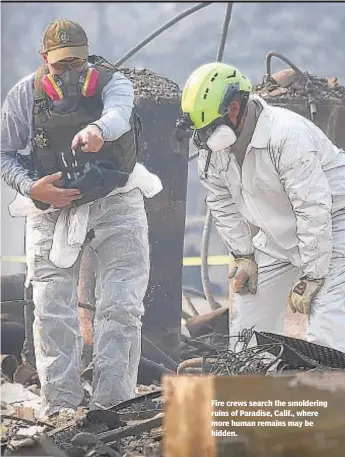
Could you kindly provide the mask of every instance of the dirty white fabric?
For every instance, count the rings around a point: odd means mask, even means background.
[[[244,295],[234,294],[234,303],[235,315],[233,320],[230,324],[230,335],[235,337],[243,330],[255,326],[256,330],[267,331],[282,334],[287,301],[290,290],[302,275],[302,271],[287,262],[283,262],[256,250],[255,255],[259,268],[257,295]],[[319,344],[345,352],[345,340],[344,336],[345,324],[345,211],[341,211],[333,215],[333,249],[329,272],[323,287],[311,304],[311,310],[308,317],[307,340],[313,343]],[[237,338],[229,338],[233,346]]]
[[[90,205],[81,205],[80,207],[68,209],[66,208],[61,210],[55,226],[52,247],[49,256],[49,260],[55,265],[60,268],[69,268],[74,264],[84,243],[87,233],[89,219]],[[28,274],[28,280],[31,278]]]
[[[4,404],[13,406],[22,407],[26,407],[31,408],[38,413],[40,408],[41,403],[39,396],[33,393],[27,389],[21,384],[17,383],[3,382],[1,385],[1,400]]]
[[[339,263],[345,265],[345,250],[335,250],[332,229],[336,213],[345,208],[345,153],[331,142],[322,131],[311,122],[291,111],[281,108],[269,106],[259,97],[253,96],[263,107],[241,168],[230,149],[212,153],[207,180],[203,174],[207,155],[206,151],[200,151],[198,163],[201,181],[208,190],[207,203],[211,211],[218,230],[229,251],[238,256],[252,254],[255,250],[268,255],[279,263],[278,269],[268,267],[264,282],[270,291],[261,302],[262,287],[256,296],[235,299],[254,304],[247,309],[244,304],[240,315],[244,322],[257,320],[259,313],[267,331],[272,331],[278,327],[274,323],[277,317],[266,302],[266,313],[261,307],[265,300],[271,302],[279,290],[284,291],[286,301],[288,290],[293,284],[287,275],[277,274],[282,270],[296,268],[301,275],[316,279],[327,278],[327,283],[338,282],[338,289],[330,296],[333,286],[328,290],[326,284],[316,300],[320,300],[325,306],[325,293],[328,300],[333,300],[333,304],[328,303],[329,313],[334,313],[334,321],[345,322],[345,295],[338,292],[344,290],[345,272],[332,266],[334,256],[339,256]],[[324,329],[317,335],[314,325],[307,336],[317,342],[344,349],[343,327],[337,325],[334,329],[322,324]],[[345,227],[339,223],[340,237],[345,238]],[[253,239],[250,224],[260,229]],[[318,316],[312,318],[314,322],[323,318]],[[316,305],[313,310],[322,309]]]
[[[128,399],[134,396],[141,349],[141,317],[144,313],[143,300],[147,287],[149,275],[149,250],[147,221],[142,193],[137,188],[126,194],[119,194],[94,202],[90,207],[88,230],[93,229],[95,236],[90,245],[93,250],[96,272],[96,297],[93,402],[106,407],[116,402]],[[27,258],[32,277],[33,297],[35,304],[34,337],[37,367],[42,387],[41,391],[43,414],[49,414],[64,408],[77,408],[83,397],[83,391],[79,380],[82,342],[79,326],[77,304],[77,286],[79,262],[80,258],[69,268],[62,269],[55,266],[49,259],[55,225],[59,216],[59,211],[48,214],[32,215],[27,218]]]
[[[45,213],[50,213],[53,211],[59,211],[59,216],[56,223],[53,242],[49,258],[55,265],[61,268],[68,268],[72,266],[76,260],[86,237],[88,225],[90,204],[82,205],[76,208],[57,210],[50,210],[42,211],[36,208],[36,207],[30,198],[17,194],[15,199],[9,206],[9,213],[14,217],[32,216]],[[125,187],[113,191],[110,195],[115,195],[121,193],[126,193],[136,188],[140,190],[146,198],[152,198],[163,189],[161,181],[157,175],[149,172],[143,164],[137,163],[134,168]],[[28,270],[27,281],[27,286],[30,281],[31,274]]]

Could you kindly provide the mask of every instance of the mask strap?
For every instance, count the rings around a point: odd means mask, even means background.
[[[86,70],[84,84],[83,84],[81,92],[84,97],[92,97],[95,93],[99,84],[99,73],[97,69],[93,67]]]
[[[224,116],[224,120],[225,124],[229,126],[234,132],[237,137],[237,131],[239,126],[241,122],[246,109],[249,97],[249,94],[244,94],[243,97],[240,107],[240,109],[237,118],[236,124],[232,123],[232,122],[229,118],[227,112]]]
[[[208,171],[210,163],[212,151],[211,149],[207,147],[208,154],[207,157],[205,166],[204,171],[205,179],[209,178],[208,177]]]
[[[42,87],[44,91],[53,101],[57,101],[62,99],[63,97],[63,93],[55,78],[52,74],[47,74],[42,77],[41,81]]]
[[[208,176],[208,171],[210,163],[212,151],[207,145],[206,143],[201,143],[198,137],[198,135],[196,131],[194,131],[192,137],[193,144],[199,149],[201,148],[207,150],[208,153],[205,166],[203,173],[205,177],[206,180]]]

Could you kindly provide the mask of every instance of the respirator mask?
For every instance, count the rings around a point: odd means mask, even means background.
[[[232,146],[237,142],[239,134],[238,128],[244,113],[244,104],[242,104],[237,120],[236,125],[231,122],[227,114],[222,117],[217,119],[209,125],[201,129],[194,131],[192,139],[195,146],[199,149],[205,149],[208,153],[204,173],[205,180],[207,178],[207,174],[210,163],[212,153],[230,148]]]
[[[83,66],[86,62],[80,59],[75,60],[70,63],[61,63],[61,69],[62,73],[58,75],[48,74],[43,76],[41,81],[42,87],[45,92],[53,102],[53,109],[58,114],[67,114],[75,110],[81,96],[87,97],[91,97],[95,94],[99,81],[99,74],[95,67],[87,67],[82,71],[77,71],[77,68]],[[59,63],[53,65],[58,67]]]
[[[211,152],[214,152],[226,149],[232,146],[236,143],[238,137],[234,130],[231,126],[227,124],[227,120],[222,118],[213,123],[212,125],[199,130],[195,131],[193,135],[193,142],[195,146],[199,149],[205,149]]]
[[[194,131],[192,138],[194,144],[198,150],[202,149],[208,151],[204,172],[205,179],[207,179],[210,162],[212,153],[229,148],[235,144],[238,138],[234,128],[227,124],[232,123],[224,117],[215,121],[210,125],[201,129]]]

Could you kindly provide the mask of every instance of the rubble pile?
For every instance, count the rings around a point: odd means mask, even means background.
[[[229,316],[227,309],[221,309],[205,315],[193,317],[187,320],[187,327],[191,336],[185,336],[181,346],[181,362],[177,369],[177,374],[201,374],[221,376],[273,374],[277,375],[290,371],[329,370],[340,370],[345,371],[345,354],[341,352],[296,338],[265,332],[258,332],[253,328],[243,330],[241,334],[233,336],[232,351],[229,347],[229,332],[228,328]]]
[[[345,102],[345,87],[339,84],[336,77],[322,78],[307,72],[297,76],[293,70],[287,70],[265,78],[261,84],[254,86],[254,92],[264,98],[268,96],[284,98],[294,98],[307,99],[308,97],[312,97],[316,100],[334,99]]]
[[[76,415],[64,409],[56,416],[45,422],[37,420],[37,414],[40,403],[39,396],[31,393],[18,383],[9,383],[7,379],[3,378],[2,382],[7,384],[7,402],[2,403],[1,445],[3,450],[2,455],[34,455],[44,455],[40,451],[50,451],[46,455],[57,457],[158,457],[162,457],[163,411],[161,393],[159,389],[148,391],[147,386],[143,390],[147,392],[135,398],[121,403],[111,408],[89,411],[85,408],[79,408]],[[9,394],[12,390],[17,398],[12,398]],[[18,391],[23,395],[18,398]]]
[[[135,455],[150,457],[160,457],[160,442],[162,435],[162,402],[159,389],[151,392],[122,403],[110,409],[85,412],[84,416],[78,419],[71,424],[52,431],[50,435],[57,447],[70,454],[74,447],[89,444],[94,446],[97,441],[98,447],[105,444],[123,456],[131,452]]]
[[[170,99],[172,100],[180,97],[180,88],[176,83],[147,69],[125,68],[118,69],[132,82],[134,89],[135,99],[152,99],[158,102],[163,99],[166,100]]]
[[[81,406],[76,415],[65,411],[47,421],[38,420],[37,412],[40,406],[39,389],[36,373],[30,368],[20,365],[13,374],[14,365],[9,363],[12,359],[3,356],[2,374],[2,399],[1,444],[4,455],[21,456],[37,455],[59,457],[163,457],[163,420],[164,416],[162,392],[159,386],[138,386],[135,398],[120,403],[110,408],[90,411]],[[184,335],[181,345],[181,362],[176,369],[178,374],[199,374],[220,376],[253,375],[279,375],[284,372],[319,370],[345,370],[345,354],[297,339],[248,329],[236,336],[235,351],[230,350],[228,333],[229,309],[220,309],[204,315],[195,316],[186,320]],[[83,378],[85,392],[89,393],[90,373],[86,369]],[[256,345],[250,347],[251,338],[256,338]]]

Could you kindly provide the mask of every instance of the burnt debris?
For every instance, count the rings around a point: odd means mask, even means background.
[[[322,78],[307,72],[298,75],[294,70],[283,70],[271,76],[266,76],[261,84],[254,86],[254,91],[256,94],[264,97],[269,96],[273,97],[306,99],[312,95],[318,100],[331,99],[336,99],[340,101],[345,101],[345,87],[340,84],[339,83],[336,77]]]
[[[137,99],[148,99],[156,101],[174,99],[179,99],[181,94],[180,88],[176,83],[147,69],[138,69],[120,68],[119,71],[123,73],[133,84],[135,97]]]

